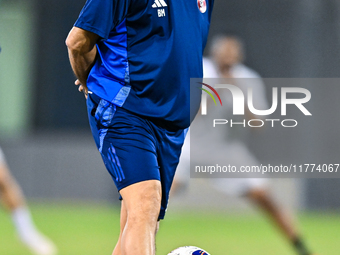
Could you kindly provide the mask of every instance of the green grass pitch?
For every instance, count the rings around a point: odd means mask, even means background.
[[[165,255],[172,250],[180,246],[189,245],[199,246],[214,255],[295,255],[294,251],[282,236],[269,222],[259,214],[245,214],[239,215],[216,212],[177,212],[170,209],[162,223],[157,238],[157,255]],[[52,204],[31,204],[31,210],[36,223],[43,232],[54,240],[58,247],[60,255],[110,255],[119,233],[119,213],[118,208],[92,204],[88,205]],[[319,255],[340,255],[340,214],[313,213],[299,215],[299,226],[302,230],[306,241]],[[0,255],[16,255],[29,254],[25,248],[19,241],[16,235],[9,216],[1,209],[0,214]]]

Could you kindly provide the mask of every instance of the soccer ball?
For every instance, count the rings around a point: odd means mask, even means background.
[[[210,255],[209,253],[202,249],[197,247],[191,246],[183,246],[185,247],[180,247],[174,250],[167,255]]]

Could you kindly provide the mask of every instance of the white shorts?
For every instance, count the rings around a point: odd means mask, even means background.
[[[250,190],[264,188],[267,186],[267,179],[263,178],[252,178],[253,175],[250,173],[248,178],[210,178],[206,180],[212,185],[215,190],[222,192],[228,195],[239,196],[245,195]],[[213,144],[214,149],[218,148],[218,151],[222,151],[225,159],[227,157],[228,162],[232,165],[238,167],[244,165],[253,166],[260,165],[255,157],[243,143],[239,142],[232,142],[224,141],[219,144]],[[175,181],[182,184],[188,184],[190,180],[190,133],[188,133],[182,148],[182,152],[177,170],[176,169]],[[205,146],[201,153],[205,153],[210,150]],[[214,156],[211,157],[211,163],[215,165]],[[200,164],[201,162],[191,162]],[[209,162],[204,162],[205,164],[209,164]]]

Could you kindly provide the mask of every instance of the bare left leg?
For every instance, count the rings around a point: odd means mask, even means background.
[[[275,204],[273,200],[265,189],[253,189],[248,192],[247,197],[264,211],[274,222],[283,233],[289,240],[293,240],[297,235],[297,232],[294,226],[294,224],[291,218],[287,215]]]
[[[118,241],[116,245],[112,254],[113,255],[120,255],[122,254],[121,249],[121,237],[124,229],[126,225],[127,217],[127,212],[126,208],[124,204],[124,200],[122,200],[121,207],[120,224],[120,233]],[[155,234],[157,234],[159,227],[159,220],[157,223],[156,232]]]
[[[247,197],[258,206],[272,219],[275,224],[288,240],[292,243],[296,250],[299,255],[309,255],[311,254],[307,249],[302,240],[298,232],[292,219],[286,213],[282,211],[282,209],[278,207],[271,197],[269,196],[268,191],[264,189],[259,188],[257,189],[253,189],[248,192]]]

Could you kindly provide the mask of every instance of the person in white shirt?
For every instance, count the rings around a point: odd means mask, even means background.
[[[265,91],[265,86],[259,74],[255,71],[243,64],[244,58],[244,49],[242,41],[238,38],[233,36],[219,36],[213,40],[210,54],[212,58],[203,58],[203,70],[204,78],[222,78],[234,80],[236,85],[245,93],[250,85],[253,87],[253,92],[254,104],[259,109],[268,109]],[[311,255],[295,227],[295,225],[280,206],[271,198],[269,189],[267,188],[268,178],[227,178],[211,179],[212,186],[219,191],[229,195],[234,195],[247,198],[264,211],[269,218],[271,218],[292,244],[299,255]],[[250,129],[240,128],[236,128],[230,129],[221,129],[223,133],[217,131],[213,133],[213,138],[216,138],[213,144],[215,151],[219,151],[223,152],[223,157],[228,160],[229,165],[239,166],[243,165],[252,166],[260,165],[257,159],[243,141],[253,134]],[[204,148],[203,154],[210,150],[206,147],[211,145],[212,134],[207,135],[205,123],[197,116],[194,122],[202,121],[188,134],[183,147],[179,165],[177,169],[172,192],[176,194],[176,190],[184,186],[188,183],[189,179],[190,155],[190,133],[194,131],[196,133],[192,135],[201,139],[199,148]],[[226,90],[218,90],[219,95],[223,98],[223,103],[232,106],[232,99],[230,93]],[[224,107],[216,108],[208,114],[215,114],[218,120],[221,115],[221,111],[226,111]],[[259,116],[254,116],[246,107],[245,112],[245,116],[246,120],[262,118]],[[232,112],[223,112],[223,116],[232,116]],[[212,164],[214,164],[213,155],[211,156]]]

